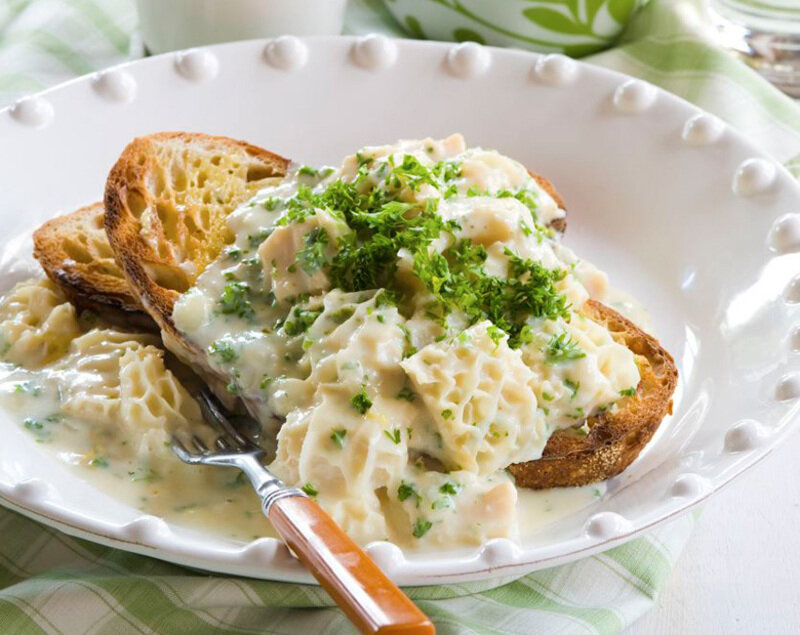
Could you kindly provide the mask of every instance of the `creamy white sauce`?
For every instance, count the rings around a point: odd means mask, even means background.
[[[576,313],[589,296],[607,292],[607,276],[578,258],[545,227],[564,213],[519,163],[488,150],[467,149],[458,135],[441,141],[425,140],[364,149],[345,159],[341,167],[318,173],[302,167],[279,186],[267,188],[228,218],[235,244],[200,276],[195,286],[177,301],[173,317],[184,336],[208,353],[208,365],[231,378],[229,389],[242,397],[252,413],[264,422],[282,419],[273,470],[288,483],[308,489],[349,533],[361,542],[386,539],[416,547],[478,544],[491,537],[518,535],[516,487],[503,469],[512,463],[536,460],[554,430],[575,426],[600,408],[609,408],[640,380],[631,351],[613,341],[607,330]],[[532,319],[521,346],[487,320],[476,319],[457,309],[438,320],[433,284],[419,276],[420,258],[451,257],[463,244],[483,251],[482,271],[499,282],[528,274],[522,262],[535,263],[545,271],[563,271],[555,286],[569,308],[557,317]],[[425,246],[392,247],[397,269],[387,281],[403,297],[400,307],[388,301],[379,281],[346,293],[332,283],[340,253],[365,238],[361,220],[342,213],[359,196],[378,194],[407,218],[432,214],[443,222]],[[313,197],[335,191],[344,207],[330,208]]]
[[[538,459],[552,431],[579,425],[587,416],[613,403],[640,379],[630,351],[614,342],[605,329],[575,313],[589,296],[606,301],[641,324],[643,314],[631,299],[610,288],[606,275],[557,242],[544,226],[564,214],[520,164],[494,152],[466,148],[458,135],[441,141],[425,140],[367,149],[345,159],[340,169],[310,178],[300,173],[263,192],[228,218],[236,242],[177,303],[174,319],[187,338],[208,351],[208,364],[230,378],[229,390],[240,396],[263,424],[282,421],[273,470],[289,484],[306,488],[360,544],[384,538],[419,551],[477,545],[492,537],[524,538],[598,500],[604,485],[532,492],[517,489],[504,469],[510,463]],[[0,402],[39,443],[104,491],[153,515],[244,541],[273,533],[250,487],[235,471],[183,465],[169,451],[169,435],[196,433],[211,441],[212,432],[202,424],[196,405],[166,364],[153,336],[124,334],[75,311],[49,282],[35,282],[15,288],[0,304],[3,368],[0,372]],[[311,234],[328,237],[310,256],[329,262],[353,232],[341,216],[323,208],[284,224],[285,204],[303,182],[318,193],[336,180],[353,180],[368,156],[367,185],[383,183],[389,159],[399,166],[408,155],[430,170],[440,161],[459,166],[447,180],[402,189],[397,200],[418,207],[436,199],[438,217],[458,225],[432,239],[428,254],[441,254],[466,239],[486,250],[485,273],[503,280],[509,273],[510,255],[566,272],[556,288],[571,306],[568,316],[530,321],[528,339],[518,346],[486,320],[471,321],[455,310],[443,322],[429,317],[431,295],[417,277],[412,251],[397,252],[397,275],[408,295],[401,312],[378,288],[347,293],[332,288],[325,269],[299,267]],[[562,350],[552,344],[560,338],[570,344]]]
[[[265,536],[278,537],[273,528],[261,512],[258,498],[244,479],[235,470],[189,466],[180,462],[165,448],[157,478],[153,478],[148,462],[139,457],[120,459],[112,446],[117,435],[98,433],[98,425],[65,414],[58,398],[58,384],[49,370],[27,371],[4,364],[0,369],[0,404],[32,437],[44,450],[53,454],[77,475],[121,502],[171,522],[244,542]],[[603,482],[580,488],[555,488],[547,490],[518,490],[516,512],[520,539],[531,537],[546,526],[599,501],[606,489]],[[33,390],[21,392],[15,388],[22,384],[30,385]],[[84,386],[97,383],[89,377],[89,382],[76,384]],[[112,451],[98,454],[98,446]],[[130,442],[123,438],[116,441],[121,444]],[[98,456],[105,460],[95,464]]]

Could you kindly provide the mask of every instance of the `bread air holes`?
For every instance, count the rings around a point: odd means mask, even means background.
[[[136,219],[140,219],[143,213],[147,208],[147,204],[145,200],[141,195],[134,191],[128,191],[126,198],[127,207],[131,213]]]
[[[211,227],[211,218],[209,209],[204,207],[198,208],[198,218],[197,222],[199,226],[207,230]]]
[[[183,222],[189,236],[191,236],[200,231],[200,228],[194,217],[196,215],[191,212],[187,212],[183,217]]]
[[[188,180],[184,168],[177,164],[173,164],[171,168],[171,176],[172,186],[175,191],[183,191],[187,188]]]
[[[182,293],[188,290],[190,285],[185,273],[181,270],[177,268],[157,263],[149,263],[144,266],[148,276],[153,280],[156,285]]]
[[[63,248],[68,257],[78,263],[85,264],[92,262],[93,258],[89,250],[85,244],[86,240],[86,235],[78,235],[77,237],[80,241],[70,238],[64,241]]]
[[[89,239],[91,250],[99,259],[114,261],[114,255],[110,245],[106,240],[93,240]]]
[[[246,182],[250,183],[253,182],[262,180],[271,176],[272,172],[267,166],[259,165],[250,165],[247,170],[246,177]]]
[[[162,203],[156,203],[156,210],[161,226],[164,237],[169,241],[178,244],[180,233],[178,225],[178,220],[181,215],[170,205],[169,206]]]

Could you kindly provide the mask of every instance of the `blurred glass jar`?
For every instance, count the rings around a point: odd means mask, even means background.
[[[141,32],[147,50],[154,54],[208,44],[289,34],[298,35],[326,35],[339,34],[342,30],[346,0],[137,0]]]
[[[707,0],[708,10],[721,44],[737,54],[777,86],[794,97],[800,97],[800,0]]]

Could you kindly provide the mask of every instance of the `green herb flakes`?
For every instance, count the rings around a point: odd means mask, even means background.
[[[315,486],[310,483],[306,483],[306,484],[302,486],[301,490],[306,494],[311,497],[317,497],[318,493],[319,493]]]
[[[364,415],[369,410],[373,403],[368,396],[365,387],[362,386],[360,391],[351,397],[350,402],[353,407],[361,414]]]
[[[413,527],[412,534],[416,539],[422,538],[431,528],[433,524],[429,521],[425,520],[419,517],[415,522]]]
[[[334,429],[331,434],[330,438],[336,446],[340,449],[344,447],[345,438],[347,433],[346,429]]]
[[[586,353],[580,348],[578,344],[574,341],[564,332],[559,335],[553,335],[545,346],[543,350],[546,355],[546,362],[552,364],[556,364],[569,361],[572,361],[586,357]]]
[[[399,445],[401,442],[401,430],[398,428],[394,428],[392,431],[384,430],[384,433],[394,444]]]

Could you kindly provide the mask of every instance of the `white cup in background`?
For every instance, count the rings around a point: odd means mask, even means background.
[[[287,34],[300,35],[320,35],[339,34],[342,30],[346,0],[137,0],[142,37],[149,52],[154,54],[208,44],[237,40],[261,38]]]

